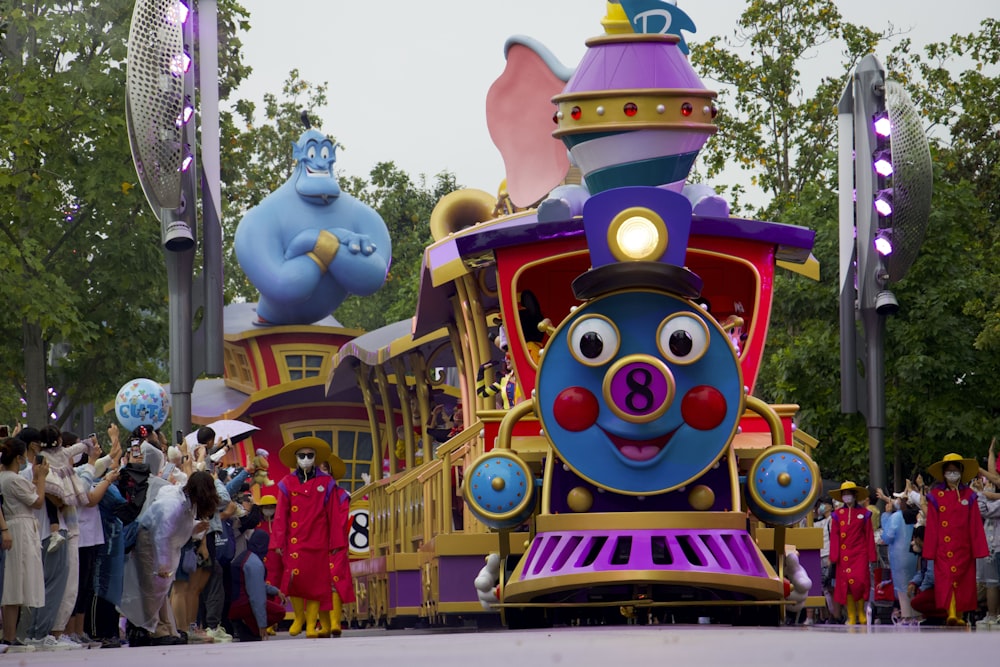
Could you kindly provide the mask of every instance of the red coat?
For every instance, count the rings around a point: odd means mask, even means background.
[[[303,483],[294,471],[288,474],[277,484],[277,507],[273,524],[272,543],[275,549],[280,549],[282,553],[283,576],[280,588],[287,596],[319,601],[321,610],[332,609],[332,582],[329,575],[331,554],[335,549],[346,548],[346,539],[339,525],[340,504],[334,491],[339,488],[329,474],[320,471]]]
[[[868,509],[856,506],[852,508],[845,506],[832,512],[830,527],[830,562],[836,565],[834,600],[841,604],[846,604],[848,593],[856,600],[868,600],[870,587],[869,564],[877,561],[871,513]]]
[[[927,496],[928,502],[923,556],[934,563],[934,585],[936,605],[947,611],[954,593],[956,604],[956,611],[960,613],[977,609],[977,592],[975,559],[989,556],[989,551],[976,494],[967,485],[960,485],[958,489],[950,490],[943,484],[934,484]]]
[[[355,596],[350,568],[348,543],[350,527],[350,494],[338,485],[335,489],[331,502],[336,502],[337,506],[335,513],[336,519],[335,528],[342,536],[342,548],[338,548],[331,556],[330,563],[330,575],[333,586],[344,603],[351,603],[355,601]]]
[[[281,586],[282,580],[282,558],[276,553],[277,549],[274,539],[274,519],[263,518],[255,529],[267,533],[270,539],[267,556],[263,559],[266,571],[265,582],[277,588]]]

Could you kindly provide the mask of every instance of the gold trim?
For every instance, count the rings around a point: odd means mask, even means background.
[[[614,321],[604,315],[598,314],[593,314],[578,318],[570,327],[566,338],[570,353],[575,360],[584,365],[590,367],[599,367],[605,365],[609,359],[617,354],[621,344],[621,333]],[[605,358],[606,354],[606,350],[602,350],[601,360],[596,361],[591,359],[584,358],[575,348],[575,339],[574,335],[578,327],[594,320],[600,320],[605,322],[610,325],[615,335],[614,350]]]
[[[714,92],[705,90],[687,91],[677,91],[673,89],[641,90],[585,91],[568,93],[554,97],[553,101],[558,107],[556,114],[558,128],[551,134],[556,138],[585,132],[602,131],[655,129],[690,133],[707,137],[716,133],[718,128],[712,115]],[[691,114],[685,116],[682,111],[684,103],[691,106]],[[625,110],[630,105],[635,108],[631,117]],[[580,118],[572,118],[574,109],[580,112]]]
[[[400,553],[398,552],[385,555],[385,572],[414,571],[421,571],[421,566],[419,559],[419,554],[415,552],[411,553]]]
[[[593,37],[586,40],[585,43],[588,47],[599,45],[617,43],[644,42],[658,42],[680,44],[680,39],[679,35],[667,34],[643,33],[631,32],[631,25],[630,32],[626,33],[607,34]]]
[[[817,527],[804,528],[790,527],[786,529],[784,541],[786,545],[791,545],[803,550],[821,550],[824,541],[823,528]],[[769,551],[774,549],[775,528],[760,526],[755,530],[755,542],[762,551]]]
[[[480,291],[487,296],[496,298],[498,295],[498,289],[489,289],[486,284],[486,277],[487,267],[484,267],[477,272],[477,281]],[[492,269],[495,275],[496,273],[495,265]],[[499,285],[499,279],[497,276],[497,285]]]
[[[338,251],[341,243],[337,237],[327,230],[322,230],[319,234],[317,240],[311,253],[309,253],[313,258],[319,260],[320,265],[325,272]]]
[[[708,257],[713,257],[737,264],[742,264],[748,268],[755,280],[753,292],[754,300],[752,312],[753,316],[747,336],[747,341],[753,341],[762,315],[760,311],[761,306],[762,280],[756,265],[744,258],[718,251],[693,248],[688,248],[689,264],[694,264],[689,260],[692,254]],[[743,345],[737,357],[739,360],[745,353],[747,346]],[[771,304],[773,309],[774,298],[772,290]],[[742,379],[742,366],[741,368],[741,381]]]
[[[723,590],[759,596],[767,596],[771,599],[783,600],[783,583],[775,579],[745,575],[723,574],[715,572],[698,572],[667,570],[634,570],[604,571],[597,573],[563,575],[525,581],[519,579],[521,569],[520,564],[512,575],[512,581],[507,582],[503,590],[505,604],[515,603],[519,600],[527,601],[538,595],[591,587],[595,585],[660,583],[665,584],[681,583],[692,586]]]
[[[436,535],[431,542],[425,545],[425,549],[432,549],[437,558],[485,555],[499,550],[501,533],[492,532],[490,533],[444,533]],[[509,552],[515,554],[522,554],[525,550],[525,543],[529,541],[531,535],[526,532],[512,532],[506,531],[501,535],[506,535]]]
[[[692,511],[690,512],[622,512],[592,513],[584,515],[566,514],[541,514],[536,517],[536,532],[541,533],[569,531],[634,530],[669,529],[711,529],[746,530],[746,515],[742,512],[708,512]]]
[[[514,425],[528,414],[534,411],[536,398],[532,397],[533,398],[525,400],[511,408],[501,422],[498,431],[496,439],[495,449],[511,449],[512,434]]]
[[[575,250],[538,259],[521,265],[515,272],[511,280],[511,289],[514,296],[515,309],[517,305],[516,295],[521,292],[520,285],[522,274],[538,266],[569,259],[581,255],[589,256],[589,250]],[[501,314],[506,322],[511,316],[517,324],[519,343],[524,348],[523,352],[528,364],[537,371],[538,366],[532,358],[524,344],[524,337],[521,331],[520,320],[516,312],[512,315],[504,310],[505,302],[501,300]],[[559,314],[561,321],[565,321],[565,315]]]
[[[324,389],[326,384],[325,379],[331,374],[331,363],[334,356],[339,350],[341,346],[312,343],[287,343],[270,345],[270,349],[278,371],[280,384],[295,383],[297,384],[318,378],[323,378]],[[289,355],[293,356],[298,355],[304,358],[308,356],[318,356],[322,360],[316,374],[296,380],[291,380],[288,364],[286,359]],[[308,369],[304,366],[302,369],[303,375]],[[283,391],[288,391],[287,387],[283,387]]]
[[[777,445],[762,452],[755,460],[748,473],[747,490],[754,502],[763,510],[780,517],[798,517],[805,509],[810,508],[814,505],[822,486],[818,467],[816,463],[802,451],[787,445]],[[809,495],[793,507],[779,508],[761,498],[755,484],[751,481],[755,475],[759,465],[766,459],[781,454],[791,455],[798,459],[808,467],[812,478],[812,483]]]
[[[672,406],[676,392],[676,384],[673,376],[667,365],[661,360],[645,354],[631,354],[621,358],[610,367],[605,374],[602,386],[603,397],[606,405],[615,415],[625,421],[633,423],[648,423],[661,417]],[[667,387],[667,394],[659,407],[654,411],[644,416],[631,414],[622,410],[613,399],[610,386],[620,370],[626,366],[634,363],[648,364],[659,370],[664,377]]]
[[[310,251],[306,253],[306,256],[315,262],[322,272],[326,272],[329,264],[325,264],[314,252]]]
[[[607,229],[607,240],[608,247],[613,256],[620,262],[639,261],[659,261],[669,245],[669,230],[662,217],[652,210],[644,207],[630,207],[618,213],[612,220]],[[631,256],[622,249],[622,245],[618,236],[625,223],[635,218],[638,218],[653,225],[656,236],[656,243],[651,251],[641,256]]]
[[[496,448],[479,457],[468,468],[463,481],[462,496],[468,506],[481,516],[495,522],[500,522],[515,518],[524,513],[525,509],[535,504],[534,477],[529,467],[517,455],[506,449]],[[486,459],[497,458],[512,461],[525,477],[525,491],[520,502],[513,508],[505,512],[495,512],[485,509],[480,503],[475,501],[470,485],[471,485],[475,471]]]
[[[682,311],[672,314],[663,320],[657,330],[656,337],[658,349],[665,358],[672,363],[682,366],[690,365],[702,359],[710,347],[711,337],[709,329],[705,319],[689,312]],[[669,351],[669,345],[665,347],[664,342],[661,337],[663,330],[671,321],[680,317],[684,317],[692,320],[698,323],[702,328],[704,339],[702,348],[700,352],[696,357],[689,359],[677,359],[673,353]]]

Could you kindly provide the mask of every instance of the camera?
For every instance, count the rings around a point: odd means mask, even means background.
[[[139,438],[132,438],[130,441],[130,451],[132,457],[138,457],[142,456],[141,447],[143,441]]]

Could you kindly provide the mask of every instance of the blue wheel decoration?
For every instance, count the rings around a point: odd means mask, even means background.
[[[795,525],[811,511],[822,486],[818,466],[803,452],[793,447],[782,445],[768,448],[756,459],[747,476],[747,502],[753,514],[766,523],[784,526]]]
[[[466,476],[463,487],[463,495],[470,510],[481,522],[494,529],[512,528],[527,520],[534,508],[534,477],[524,461],[507,450],[494,450],[482,456],[473,463]]]

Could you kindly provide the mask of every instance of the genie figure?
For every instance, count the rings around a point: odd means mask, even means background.
[[[292,149],[297,164],[291,178],[242,217],[235,234],[234,245],[239,265],[261,294],[257,309],[260,324],[307,324],[315,322],[330,314],[351,294],[366,296],[376,292],[385,281],[391,258],[391,243],[387,227],[376,211],[341,190],[333,170],[336,145],[316,129],[307,129]]]

